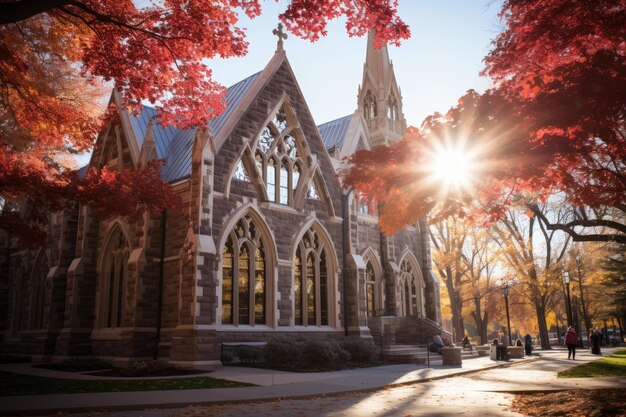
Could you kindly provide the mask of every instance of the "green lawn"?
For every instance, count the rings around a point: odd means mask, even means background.
[[[98,392],[113,392],[136,391],[195,389],[239,387],[253,386],[252,385],[207,377],[179,378],[175,379],[133,380],[80,380],[49,378],[23,375],[5,372],[0,372],[0,396],[83,393]]]
[[[621,350],[609,356],[581,365],[572,368],[566,371],[557,373],[559,378],[599,377],[608,376],[626,376],[626,348],[625,350]]]

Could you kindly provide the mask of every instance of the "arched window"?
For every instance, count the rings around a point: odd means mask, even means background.
[[[377,107],[376,98],[371,92],[371,90],[368,90],[365,96],[364,102],[363,106],[364,110],[365,119],[374,119],[377,115]]]
[[[302,137],[302,133],[296,122],[292,121],[284,104],[264,128],[259,136],[255,158],[257,166],[266,186],[268,201],[286,205],[292,204],[298,188],[299,180],[305,160],[301,157],[297,138]]]
[[[397,102],[395,97],[391,92],[388,97],[388,118],[392,120],[399,120],[398,107]]]
[[[12,328],[14,333],[19,333],[24,327],[25,307],[24,298],[27,293],[26,283],[26,275],[23,269],[20,267],[15,283],[15,287],[13,311],[13,326]]]
[[[308,326],[329,326],[329,291],[328,268],[326,250],[321,243],[317,232],[313,229],[309,229],[305,234],[297,247],[294,262],[294,324]]]
[[[410,262],[406,258],[401,262],[399,285],[399,297],[401,304],[401,316],[415,315],[419,312],[423,312],[421,288],[418,282],[416,272]]]
[[[267,266],[265,250],[263,241],[258,234],[254,222],[248,215],[239,220],[228,236],[223,250],[222,263],[222,323],[238,325],[266,324],[267,310]]]
[[[30,329],[43,329],[45,326],[45,317],[44,313],[46,293],[46,279],[50,268],[45,254],[41,254],[38,259],[32,274],[32,284],[30,312]]]
[[[123,322],[125,287],[127,274],[127,265],[129,254],[129,244],[124,234],[120,228],[116,227],[111,233],[108,242],[107,247],[104,252],[104,260],[102,266],[100,278],[99,317],[99,326],[103,328],[111,328],[122,327]]]
[[[368,260],[366,267],[365,275],[366,291],[367,317],[372,317],[376,316],[376,279],[374,271],[372,264]]]

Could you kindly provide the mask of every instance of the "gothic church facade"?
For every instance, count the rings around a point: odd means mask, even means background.
[[[342,190],[336,176],[343,157],[361,149],[369,149],[399,140],[406,129],[401,96],[386,47],[375,50],[370,35],[356,112],[316,127],[281,43],[264,69],[227,89],[225,112],[211,121],[208,129],[180,130],[162,127],[154,120],[155,110],[145,106],[137,116],[120,107],[120,121],[105,128],[99,135],[90,165],[120,169],[143,164],[155,158],[167,161],[161,175],[180,195],[183,207],[131,223],[124,219],[98,220],[90,207],[78,207],[72,212],[51,214],[48,228],[49,244],[37,252],[11,247],[3,257],[5,272],[0,289],[1,352],[28,354],[43,360],[61,360],[68,357],[91,356],[121,364],[155,357],[171,364],[194,367],[219,365],[221,342],[264,342],[277,335],[334,338],[353,337],[415,343],[415,327],[434,334],[440,330],[439,284],[432,272],[427,224],[424,220],[392,236],[384,236],[378,228],[375,211],[351,191]],[[121,104],[116,92],[110,99]]]

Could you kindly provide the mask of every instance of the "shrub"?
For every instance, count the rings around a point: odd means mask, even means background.
[[[285,366],[289,367],[294,365],[299,362],[300,352],[302,344],[301,339],[296,339],[284,337],[274,337],[268,341],[264,349],[264,354],[269,364],[275,366]]]
[[[307,341],[303,348],[303,356],[307,364],[315,368],[324,368],[329,366],[334,367],[343,367],[350,359],[350,353],[342,348],[337,342],[333,341],[312,339],[312,340]]]
[[[358,338],[359,339],[349,339],[341,341],[341,348],[348,352],[349,352],[351,360],[354,362],[370,362],[376,359],[378,355],[378,351],[372,341]]]

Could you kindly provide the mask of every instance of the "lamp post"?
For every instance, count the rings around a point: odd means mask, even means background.
[[[573,325],[573,321],[571,305],[570,290],[570,278],[569,274],[566,270],[563,274],[566,291],[567,298],[566,303],[567,316],[568,322],[568,326],[569,326]]]
[[[505,285],[501,287],[501,290],[503,295],[505,299],[506,312],[507,320],[508,336],[509,342],[509,346],[512,346],[511,329],[510,324],[509,309],[508,298],[510,291],[510,287],[507,283]]]

